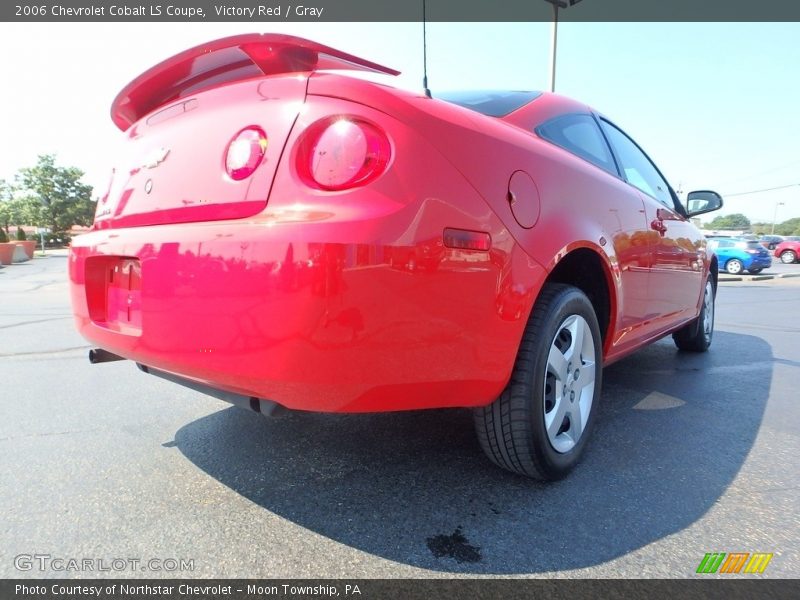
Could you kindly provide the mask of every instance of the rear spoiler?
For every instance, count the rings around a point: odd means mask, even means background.
[[[224,38],[197,46],[180,53],[158,64],[137,77],[120,92],[112,103],[111,116],[117,127],[124,131],[143,116],[165,104],[213,86],[259,76],[330,69],[362,70],[397,75],[397,71],[318,43],[292,36],[279,34],[246,34]]]

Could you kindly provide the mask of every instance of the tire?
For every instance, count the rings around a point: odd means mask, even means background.
[[[795,251],[791,250],[785,250],[780,254],[780,259],[783,264],[790,264],[794,263],[797,259],[797,255]]]
[[[752,269],[748,269],[748,273],[755,275],[759,273],[764,269],[762,268],[750,268]]]
[[[500,467],[518,474],[541,480],[556,480],[564,477],[579,461],[594,424],[602,377],[602,356],[600,331],[594,308],[585,294],[575,287],[561,284],[547,284],[537,300],[525,329],[510,380],[502,394],[491,405],[474,409],[474,421],[480,445],[490,460]]]
[[[728,274],[736,275],[741,273],[744,269],[743,268],[743,264],[740,260],[736,259],[731,259],[725,264],[725,269]]]
[[[677,347],[682,351],[703,352],[708,351],[713,338],[715,307],[715,290],[712,278],[709,274],[704,290],[703,304],[698,318],[694,320],[673,334],[673,339]]]

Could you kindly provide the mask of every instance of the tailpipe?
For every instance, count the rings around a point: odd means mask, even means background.
[[[91,349],[88,356],[90,364],[94,364],[126,360],[127,359],[102,349],[97,348],[95,349]]]

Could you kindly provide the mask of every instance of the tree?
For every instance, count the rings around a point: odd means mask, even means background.
[[[4,233],[7,234],[12,218],[11,212],[8,203],[11,197],[11,186],[4,180],[0,178],[0,228],[4,229]]]
[[[766,235],[771,233],[772,225],[773,224],[769,223],[758,222],[752,224],[751,230],[754,234],[759,235]]]
[[[779,235],[787,236],[792,235],[800,235],[800,217],[796,217],[787,220],[781,223],[776,225],[775,229],[775,233]]]
[[[707,228],[714,229],[745,230],[749,230],[751,226],[749,219],[744,214],[738,213],[718,216],[712,220]]]
[[[95,210],[95,205],[91,198],[92,187],[81,182],[83,172],[78,168],[56,166],[54,155],[39,155],[36,166],[21,169],[18,176],[20,207],[31,224],[50,228],[53,233],[67,232],[74,225],[91,225]]]
[[[0,179],[0,228],[4,229],[6,234],[10,235],[10,225],[31,224],[31,210],[34,204],[29,200],[18,198],[14,196],[15,190],[14,186],[4,180]]]

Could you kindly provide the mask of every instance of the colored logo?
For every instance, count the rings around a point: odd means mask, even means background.
[[[723,574],[731,574],[748,573],[759,574],[764,572],[767,566],[773,557],[773,553],[706,553],[696,570],[697,573],[708,574],[720,573]]]

